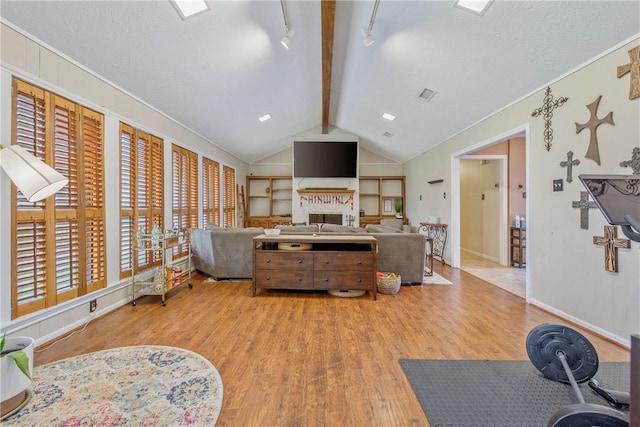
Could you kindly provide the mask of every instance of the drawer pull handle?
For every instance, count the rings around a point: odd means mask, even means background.
[[[329,260],[325,260],[325,264],[327,265],[331,262]]]
[[[324,279],[325,282],[329,282],[329,279],[327,278]]]
[[[358,283],[361,283],[362,281],[362,279],[358,279]]]
[[[270,276],[267,276],[266,279],[268,281],[270,281],[271,277],[270,279]]]
[[[272,260],[268,259],[267,258],[266,263],[270,263],[271,261]]]
[[[302,259],[298,259],[297,261],[300,265],[302,263]]]
[[[362,261],[360,259],[358,262],[358,265],[362,265]]]

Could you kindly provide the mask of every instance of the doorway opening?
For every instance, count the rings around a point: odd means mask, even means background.
[[[512,267],[512,245],[511,228],[515,214],[528,220],[529,206],[527,196],[529,155],[528,126],[524,126],[452,154],[451,162],[452,198],[452,212],[451,245],[452,265],[506,290],[522,297],[529,301],[531,293],[530,286],[530,269],[526,268]],[[523,256],[528,261],[529,242],[524,247]],[[530,262],[515,265],[524,267]]]

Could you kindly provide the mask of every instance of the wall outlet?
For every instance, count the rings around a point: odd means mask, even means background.
[[[91,313],[95,312],[97,308],[97,300],[93,299],[95,300],[90,300],[89,308],[90,312]]]

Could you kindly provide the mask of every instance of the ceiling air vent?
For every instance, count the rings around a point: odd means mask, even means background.
[[[393,134],[389,132],[384,132],[384,134],[383,135],[388,138],[394,137],[393,136]]]
[[[424,88],[418,95],[418,98],[422,99],[426,101],[429,101],[438,93],[432,90]]]

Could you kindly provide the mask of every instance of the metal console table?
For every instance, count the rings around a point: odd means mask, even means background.
[[[424,231],[428,237],[432,239],[432,248],[431,258],[438,258],[444,266],[445,263],[444,256],[447,237],[447,224],[435,223],[421,222],[418,231]]]

